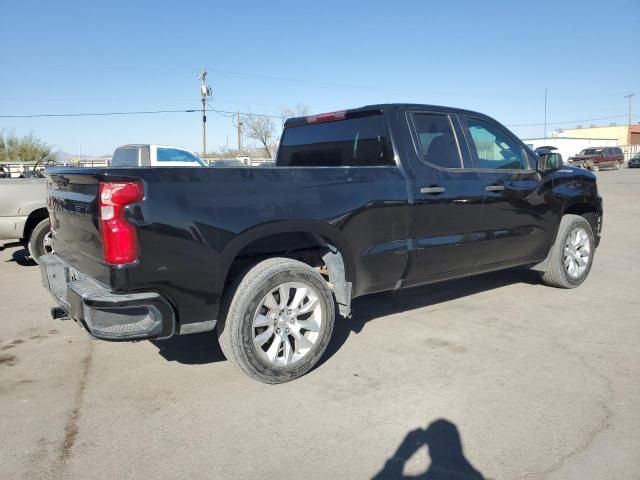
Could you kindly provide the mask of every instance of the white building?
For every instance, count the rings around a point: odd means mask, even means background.
[[[580,138],[558,137],[552,137],[548,138],[535,138],[523,139],[523,142],[528,146],[533,149],[544,146],[552,146],[557,148],[557,152],[561,154],[565,162],[571,157],[576,155],[585,148],[594,147],[605,147],[618,146],[618,140],[614,138]]]

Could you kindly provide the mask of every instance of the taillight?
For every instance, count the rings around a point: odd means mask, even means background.
[[[138,259],[138,247],[136,230],[134,226],[126,220],[124,210],[126,206],[142,200],[144,196],[144,188],[141,182],[135,181],[131,182],[101,182],[99,190],[99,201],[101,220],[101,230],[105,260],[108,264],[117,265],[132,263]]]
[[[339,111],[308,116],[304,118],[307,124],[311,124],[327,122],[333,121],[342,120],[346,119],[346,110],[342,110],[344,111]]]

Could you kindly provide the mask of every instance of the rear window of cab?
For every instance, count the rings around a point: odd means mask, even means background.
[[[281,141],[277,161],[277,166],[325,167],[343,167],[388,166],[393,164],[390,150],[386,123],[382,115],[369,115],[355,118],[289,127],[285,129]]]

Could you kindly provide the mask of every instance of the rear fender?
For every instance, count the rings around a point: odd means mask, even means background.
[[[278,234],[297,233],[303,233],[312,234],[319,238],[330,247],[330,250],[337,251],[341,255],[344,266],[344,279],[353,286],[357,280],[352,253],[341,232],[329,224],[323,222],[303,220],[304,221],[291,221],[275,222],[254,227],[236,236],[225,248],[221,254],[221,263],[220,270],[222,283],[224,284],[230,271],[231,265],[241,251],[251,243],[266,237]],[[340,302],[348,300],[344,297]]]

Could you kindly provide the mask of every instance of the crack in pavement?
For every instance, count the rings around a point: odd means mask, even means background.
[[[576,352],[569,351],[567,348],[563,348],[568,352],[577,356],[585,368],[603,381],[607,392],[607,398],[600,402],[599,406],[605,413],[599,425],[587,434],[585,440],[571,451],[563,455],[553,464],[544,470],[537,474],[527,473],[524,478],[528,480],[536,478],[544,479],[565,465],[570,458],[575,456],[588,449],[595,440],[598,435],[610,427],[613,414],[609,406],[614,397],[614,391],[610,379],[606,376],[598,371],[586,361],[583,354]]]
[[[94,341],[89,339],[87,351],[81,362],[81,368],[79,384],[75,394],[73,408],[65,426],[63,442],[59,448],[59,454],[57,463],[54,472],[54,478],[61,477],[71,456],[72,449],[75,443],[78,432],[78,423],[80,416],[83,399],[92,363],[93,347]]]

